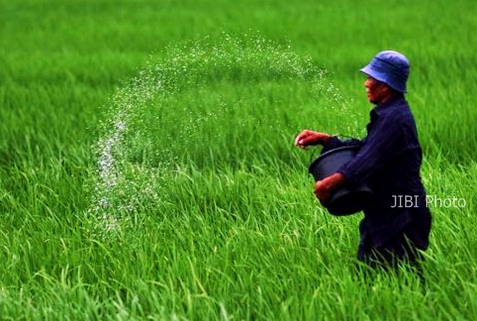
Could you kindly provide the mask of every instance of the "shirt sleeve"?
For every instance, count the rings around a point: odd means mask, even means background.
[[[353,160],[343,166],[338,172],[342,173],[350,184],[355,184],[366,179],[372,174],[384,166],[397,155],[401,153],[403,149],[401,142],[403,141],[403,132],[399,121],[389,118],[377,122],[375,127],[369,132],[367,137],[364,139],[362,147]]]

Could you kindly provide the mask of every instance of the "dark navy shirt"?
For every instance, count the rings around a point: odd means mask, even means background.
[[[360,144],[361,148],[355,158],[339,170],[346,178],[348,184],[355,184],[362,181],[367,181],[374,191],[374,200],[364,211],[365,217],[361,225],[362,237],[366,236],[370,237],[375,246],[379,246],[401,231],[423,212],[430,213],[425,206],[425,191],[420,176],[420,168],[422,160],[422,151],[418,139],[417,131],[414,119],[407,102],[402,95],[392,100],[373,108],[370,113],[370,121],[367,127],[367,135],[363,140],[353,139],[343,140],[333,137],[325,147],[327,150],[346,145]],[[422,235],[422,243],[419,247],[427,248],[427,238],[429,231],[424,231],[425,235]],[[402,200],[406,198],[413,203],[395,205],[397,201]]]

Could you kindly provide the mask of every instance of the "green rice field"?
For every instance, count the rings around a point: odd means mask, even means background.
[[[477,320],[477,238],[475,182],[477,175],[476,47],[477,2],[469,0],[377,1],[189,0],[0,0],[0,320],[433,320]],[[346,136],[363,137],[370,111],[360,70],[379,50],[392,49],[404,52],[411,62],[408,100],[415,116],[424,153],[422,178],[432,202],[433,227],[424,270],[424,280],[404,267],[392,272],[357,270],[358,225],[363,214],[341,217],[332,216],[316,201],[308,165],[320,152],[319,148],[301,150],[293,146],[294,137],[304,128]]]

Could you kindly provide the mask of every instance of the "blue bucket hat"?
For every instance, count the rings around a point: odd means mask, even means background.
[[[398,52],[390,50],[386,50],[380,52],[372,59],[370,63],[360,70],[362,72],[371,77],[388,85],[399,92],[406,93],[406,84],[409,74],[410,65],[408,59],[402,54]]]

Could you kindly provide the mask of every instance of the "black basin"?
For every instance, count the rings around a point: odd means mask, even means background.
[[[345,187],[333,191],[329,200],[324,205],[330,214],[338,216],[349,215],[362,211],[372,198],[373,192],[366,182],[363,182],[351,188],[344,186]],[[309,167],[309,173],[311,173],[316,181],[321,180],[326,177],[337,172],[342,166],[352,160],[359,150],[359,146],[345,146],[323,152]]]

